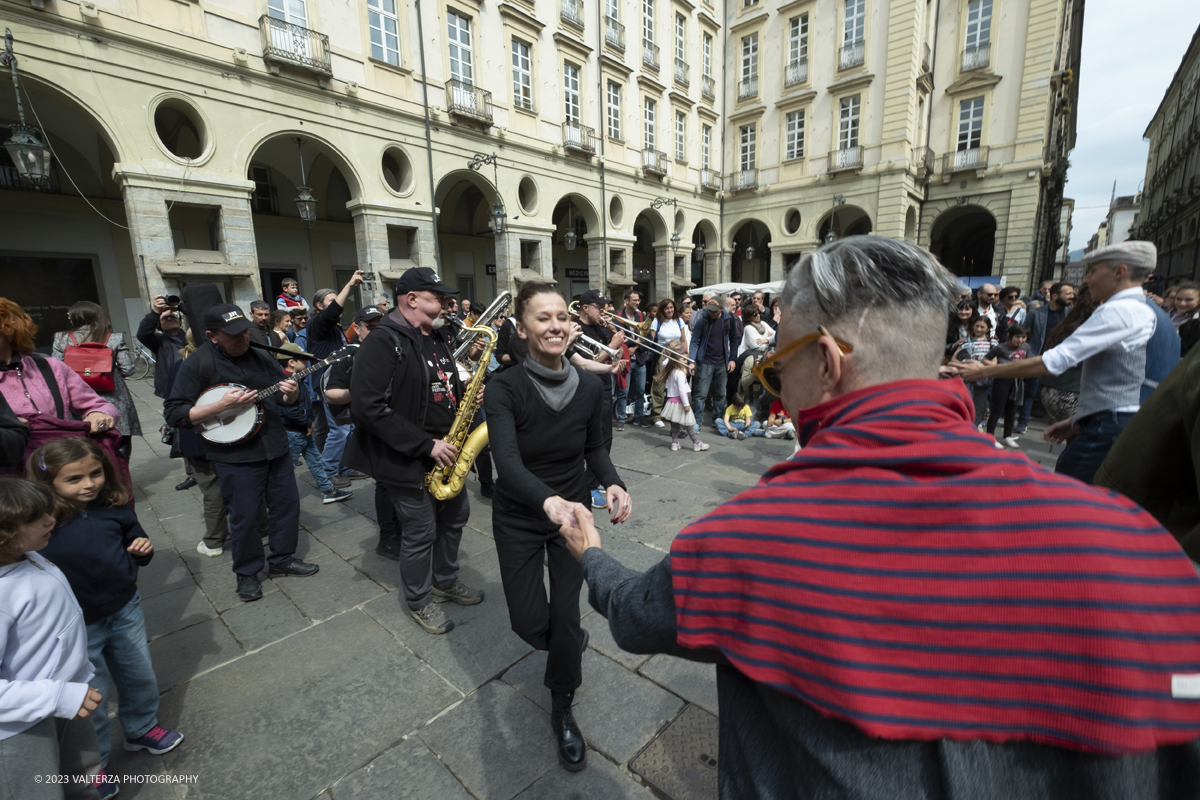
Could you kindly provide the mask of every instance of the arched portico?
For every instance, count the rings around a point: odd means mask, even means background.
[[[988,277],[995,274],[995,257],[997,222],[991,212],[982,206],[963,205],[953,207],[945,211],[936,218],[932,226],[930,251],[950,270],[961,277]]]

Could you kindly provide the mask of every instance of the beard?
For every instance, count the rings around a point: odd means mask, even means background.
[[[433,330],[438,330],[444,326],[446,322],[445,318],[441,316],[437,316],[430,325]]]

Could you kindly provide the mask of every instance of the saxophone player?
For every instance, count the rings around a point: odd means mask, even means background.
[[[568,771],[582,769],[587,761],[584,741],[571,713],[573,694],[582,683],[581,662],[586,640],[580,624],[579,596],[583,572],[558,535],[561,526],[572,525],[576,511],[590,517],[590,483],[584,472],[585,462],[603,487],[612,522],[625,522],[631,513],[631,500],[605,449],[604,423],[610,413],[608,392],[597,376],[569,362],[566,355],[572,325],[565,301],[549,283],[525,283],[516,299],[514,319],[517,333],[528,347],[528,359],[493,378],[484,403],[497,470],[497,489],[493,502],[493,532],[512,629],[534,648],[549,651],[544,681],[552,696],[551,722],[557,737],[559,761]],[[550,595],[547,601],[543,581],[543,562],[548,555]]]
[[[466,492],[440,501],[431,496],[425,485],[426,473],[435,466],[452,466],[458,454],[456,448],[444,440],[456,417],[465,385],[459,376],[448,339],[442,332],[444,302],[458,292],[443,283],[430,268],[411,268],[395,284],[395,307],[360,347],[351,379],[351,409],[356,428],[350,459],[385,487],[392,502],[400,532],[399,568],[408,615],[429,634],[445,634],[455,625],[441,609],[441,602],[474,605],[485,599],[482,591],[465,585],[458,577],[458,552],[463,528],[470,514]]]

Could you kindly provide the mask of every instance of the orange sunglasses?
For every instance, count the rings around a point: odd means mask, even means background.
[[[752,372],[769,392],[776,396],[780,396],[782,388],[781,377],[777,364],[780,358],[800,348],[817,341],[823,336],[833,339],[844,356],[854,351],[852,345],[835,337],[823,326],[819,326],[817,331],[801,337],[782,349],[775,352],[765,358],[753,368]]]

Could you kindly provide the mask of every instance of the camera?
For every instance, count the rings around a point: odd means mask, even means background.
[[[374,272],[363,272],[362,277],[364,282],[373,282],[376,280],[376,276]]]
[[[174,295],[170,295],[164,298],[166,303],[169,307],[176,308],[180,305],[181,301],[181,297]]]

